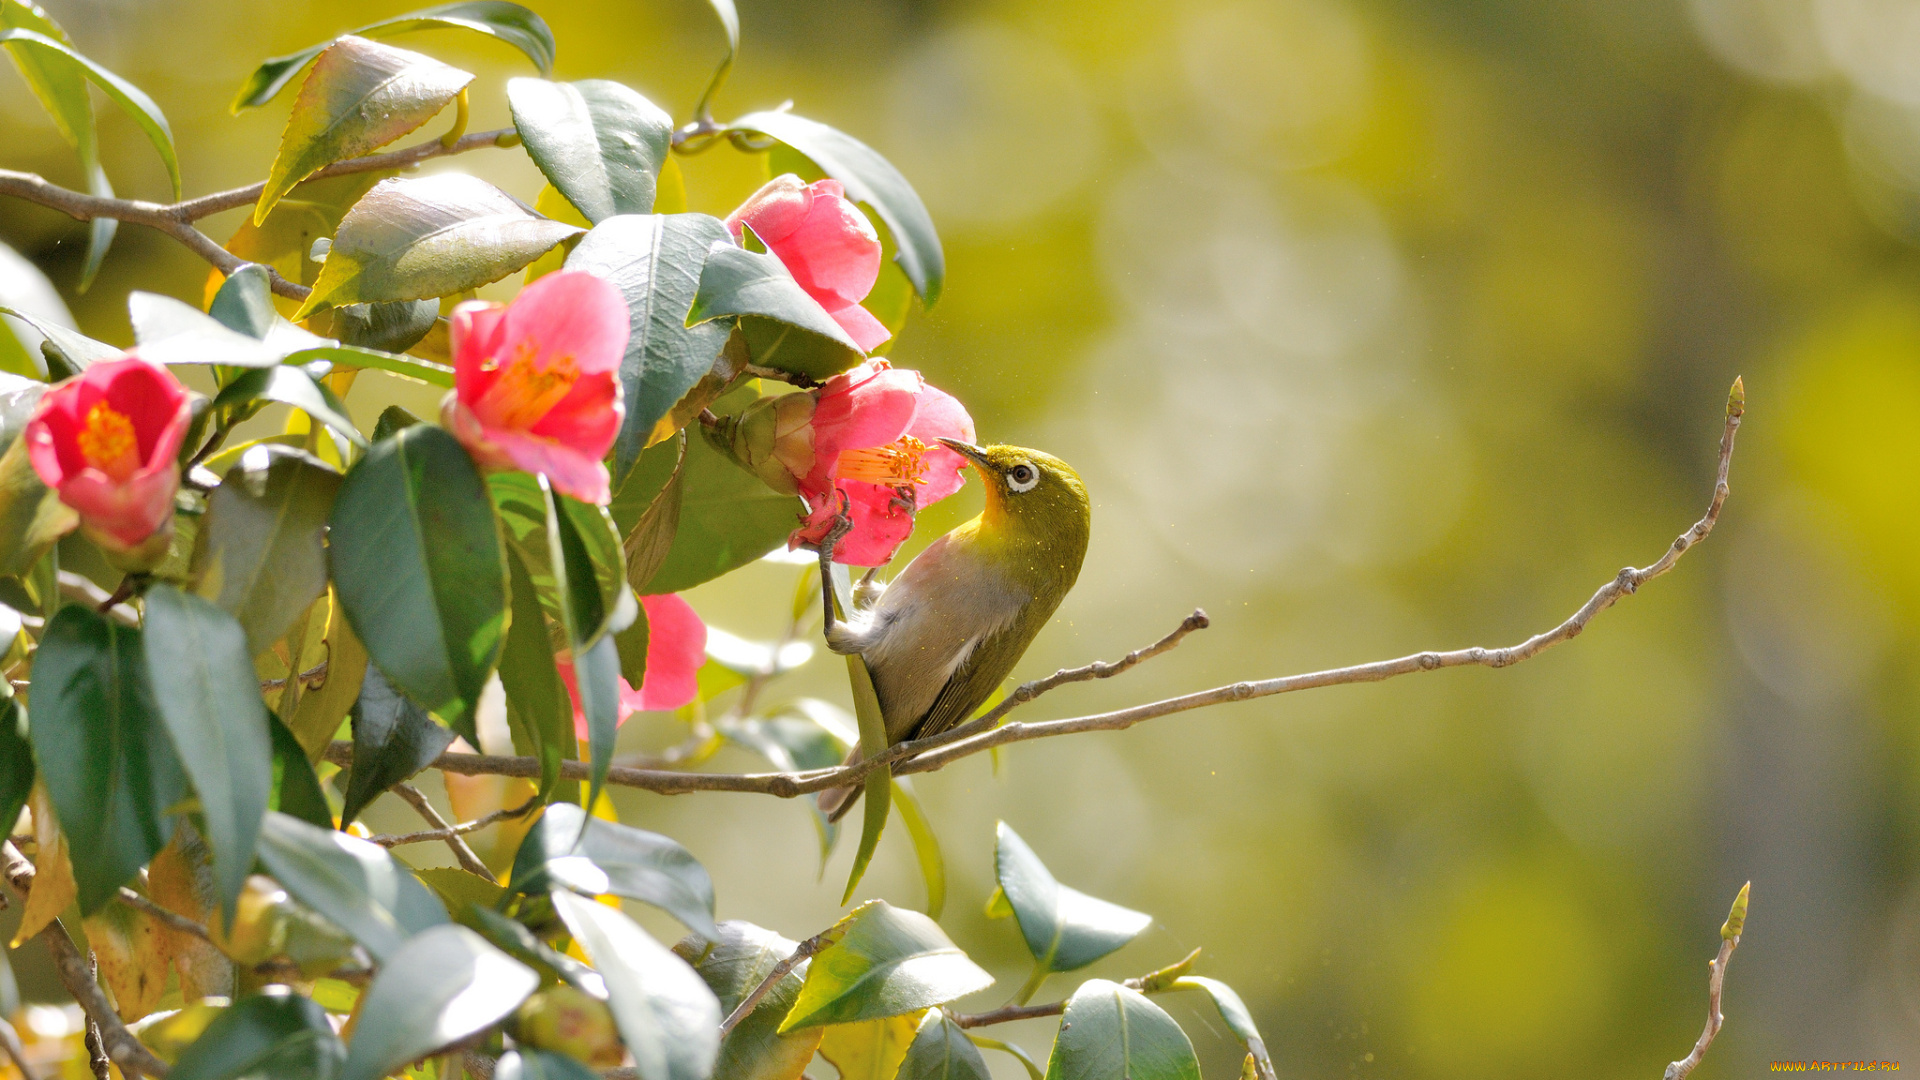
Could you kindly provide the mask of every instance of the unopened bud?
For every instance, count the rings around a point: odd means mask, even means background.
[[[1751,884],[1749,880],[1740,890],[1734,901],[1728,918],[1721,929],[1722,940],[1735,940],[1743,933],[1745,919],[1747,914]]]
[[[604,1068],[618,1066],[624,1059],[624,1052],[612,1014],[604,1002],[572,986],[560,985],[536,993],[525,1001],[518,1011],[517,1038],[527,1045],[568,1055],[593,1066]]]
[[[739,465],[763,480],[770,487],[784,494],[796,494],[798,479],[812,470],[814,462],[812,419],[815,403],[814,394],[802,392],[760,399],[737,415],[721,418],[716,426],[704,430],[712,443]]]

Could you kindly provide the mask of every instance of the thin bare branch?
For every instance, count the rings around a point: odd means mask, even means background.
[[[1728,921],[1722,928],[1722,944],[1715,959],[1710,961],[1709,1010],[1704,1030],[1687,1056],[1668,1065],[1663,1074],[1663,1080],[1685,1080],[1700,1064],[1724,1023],[1721,1003],[1725,973],[1732,954],[1738,946],[1744,926],[1751,885],[1749,881],[1738,894]]]
[[[497,879],[489,868],[477,856],[455,828],[442,816],[425,795],[411,784],[403,782],[393,785],[393,792],[411,805],[434,830],[444,834],[442,838],[452,852],[462,868],[497,884]]]
[[[1422,652],[1392,659],[1259,681],[1241,682],[1115,711],[1050,721],[1008,723],[989,730],[987,726],[1013,708],[1060,684],[1110,676],[1173,646],[1205,616],[1197,612],[1166,638],[1118,662],[1063,671],[1019,689],[992,713],[939,735],[895,745],[873,758],[838,767],[794,772],[725,774],[622,767],[611,768],[606,782],[666,794],[711,791],[756,793],[788,798],[860,783],[870,771],[886,764],[897,776],[934,771],[964,757],[1014,743],[1082,732],[1121,730],[1152,719],[1211,706],[1331,686],[1382,681],[1404,675],[1463,666],[1508,667],[1579,635],[1597,615],[1673,568],[1687,551],[1707,539],[1730,491],[1728,480],[1736,433],[1744,413],[1744,385],[1737,379],[1729,396],[1712,498],[1705,514],[1673,542],[1657,561],[1643,568],[1627,567],[1601,587],[1568,619],[1513,646]],[[536,758],[445,753],[432,766],[451,773],[538,778],[541,768]],[[571,760],[560,764],[563,779],[588,779],[588,764]],[[343,765],[351,760],[351,743],[332,742],[327,758]]]
[[[178,914],[158,904],[129,888],[122,886],[119,891],[119,900],[178,931],[213,943],[209,930],[198,922]]]
[[[825,935],[815,935],[800,943],[790,955],[778,963],[760,983],[746,995],[720,1025],[720,1034],[723,1040],[761,1002],[774,986],[797,966],[814,955],[827,944]]]
[[[91,972],[89,962],[56,918],[39,935],[47,944],[62,983],[94,1024],[98,1025],[101,1045],[109,1059],[123,1068],[164,1080],[170,1070],[166,1063],[151,1053],[124,1025]],[[30,895],[35,874],[33,864],[9,841],[0,845],[0,871],[15,891],[23,896]]]
[[[502,821],[523,816],[542,805],[536,795],[518,806],[495,811],[480,818],[448,827],[403,834],[384,834],[367,837],[370,842],[389,848],[425,842],[440,842],[452,837],[462,836],[480,831]]]
[[[16,1030],[6,1018],[0,1016],[0,1047],[15,1066],[24,1080],[41,1080],[37,1071],[27,1058],[23,1046]]]
[[[436,139],[403,149],[336,162],[316,172],[310,179],[320,179],[347,174],[406,168],[434,158],[490,147],[509,147],[519,144],[518,132],[513,127],[463,135],[450,146]],[[221,192],[213,193],[171,205],[167,208],[189,222],[234,208],[256,204],[264,188],[263,182]]]

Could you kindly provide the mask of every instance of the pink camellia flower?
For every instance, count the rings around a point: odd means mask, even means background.
[[[29,460],[41,480],[56,491],[60,500],[78,513],[83,531],[97,543],[117,555],[133,552],[169,531],[180,478],[177,456],[190,423],[189,393],[165,367],[130,353],[118,359],[96,362],[81,375],[45,391],[25,432]]]
[[[537,279],[506,305],[474,301],[458,305],[449,321],[456,388],[442,401],[442,422],[483,468],[545,474],[558,492],[602,506],[610,500],[610,477],[603,461],[619,430],[624,412],[618,370],[629,336],[628,308],[617,287],[589,273],[562,271]]]
[[[873,289],[879,273],[882,248],[875,230],[861,210],[845,197],[841,182],[827,178],[807,185],[792,174],[784,174],[766,184],[728,217],[726,225],[737,241],[743,242],[742,225],[749,229],[778,258],[802,288],[825,309],[863,351],[870,351],[891,336],[885,325],[859,304]]]
[[[620,680],[621,701],[616,724],[622,724],[635,711],[670,711],[691,703],[698,694],[697,673],[704,662],[708,628],[685,600],[675,593],[640,597],[649,628],[645,676],[641,687],[636,690],[624,678]],[[556,655],[555,662],[573,705],[577,738],[588,739],[587,722],[580,700],[571,657],[563,653]]]

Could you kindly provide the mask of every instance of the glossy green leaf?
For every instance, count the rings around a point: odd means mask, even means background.
[[[265,340],[278,320],[278,314],[273,304],[268,267],[257,263],[249,263],[234,270],[221,284],[208,307],[207,314],[225,327],[255,339]]]
[[[638,1080],[710,1080],[719,1043],[720,1008],[715,996],[689,964],[658,943],[622,912],[564,890],[556,890],[550,895],[555,909],[582,950],[606,982],[609,1008],[632,1057]]]
[[[36,773],[26,722],[26,713],[9,687],[0,701],[0,831],[11,832],[32,789]]]
[[[604,999],[606,992],[605,980],[588,965],[555,950],[520,922],[493,909],[476,903],[459,910],[461,921],[476,930],[506,952],[537,970],[546,969],[563,981],[596,997]]]
[[[501,472],[487,476],[488,488],[510,546],[523,559],[548,615],[566,630],[569,641],[577,646],[593,642],[607,629],[625,591],[624,553],[613,521],[604,509],[554,493],[543,477],[521,472]]]
[[[808,965],[804,959],[771,987],[760,1003],[725,1036],[720,1045],[712,1080],[798,1080],[820,1044],[826,1029],[818,1026],[780,1035],[778,1028],[800,991]],[[722,1012],[728,1016],[799,944],[753,923],[731,920],[718,924],[717,935],[690,937],[676,946],[674,951],[689,961],[718,998]]]
[[[334,823],[332,811],[316,774],[297,736],[276,716],[272,716],[270,727],[273,755],[272,795],[267,809],[284,813],[317,827],[331,829]]]
[[[752,562],[783,544],[797,524],[801,503],[795,497],[775,492],[701,437],[689,438],[682,473],[677,527],[668,550],[649,580],[632,582],[636,592],[645,595],[681,592]],[[630,534],[671,470],[676,449],[670,441],[649,449],[626,487],[621,488],[609,508],[622,532]],[[647,484],[648,460],[663,461],[666,467],[651,485]]]
[[[232,408],[251,402],[279,402],[301,410],[310,417],[330,427],[356,446],[365,447],[368,443],[347,414],[344,404],[325,386],[300,367],[291,364],[246,371],[227,385],[214,400],[215,407]]]
[[[1031,848],[1003,821],[997,827],[996,878],[1014,912],[1029,949],[1040,968],[1053,973],[1081,968],[1129,943],[1153,921],[1149,915],[1106,902],[1059,884]]]
[[[882,767],[869,773],[864,783],[865,800],[861,836],[841,903],[850,901],[874,854],[887,822],[892,789],[890,769]],[[863,757],[878,757],[889,745],[884,718],[870,672],[863,657],[857,653],[847,655],[851,691],[860,732],[860,746]]]
[[[345,479],[336,500],[328,535],[335,590],[355,631],[371,657],[396,687],[476,742],[471,717],[500,650],[507,614],[506,565],[486,487],[463,447],[438,427],[416,424],[375,445]]]
[[[332,162],[365,155],[420,127],[453,100],[475,76],[424,55],[349,35],[336,40],[315,61],[296,100],[253,216],[255,225],[263,223],[269,211],[293,186]]]
[[[249,656],[258,656],[276,642],[326,589],[328,569],[324,533],[342,478],[318,459],[295,448],[264,444],[248,448],[208,497],[206,514],[202,517],[191,567],[196,591],[234,616],[245,630]]]
[[[926,914],[937,921],[941,916],[946,898],[947,885],[943,854],[932,824],[908,778],[898,777],[893,780],[892,797],[910,836],[928,895]]]
[[[1148,998],[1119,984],[1097,979],[1082,984],[1068,1001],[1046,1072],[1047,1080],[1200,1080],[1201,1074],[1191,1043],[1176,1022]]]
[[[212,847],[215,879],[223,905],[233,904],[253,867],[256,840],[271,792],[272,752],[268,710],[262,700],[246,633],[233,617],[207,600],[163,583],[150,588],[145,597],[145,624],[142,640],[148,677],[159,712],[199,800],[203,830]]]
[[[397,783],[405,781],[432,764],[454,740],[455,733],[433,721],[424,709],[395,690],[376,666],[367,667],[359,696],[349,713],[354,747],[341,817],[342,825],[354,821],[369,803]]]
[[[49,317],[13,306],[0,306],[0,314],[27,324],[46,338],[43,349],[49,344],[71,361],[76,368],[81,370],[99,360],[112,359],[122,355],[123,350],[87,337]]]
[[[930,215],[909,182],[880,154],[854,138],[827,125],[788,112],[772,111],[747,114],[728,125],[728,130],[764,134],[790,146],[817,164],[828,175],[841,181],[849,198],[874,208],[900,245],[896,260],[926,305],[931,306],[938,300],[944,281],[944,254]]]
[[[52,281],[30,260],[12,247],[0,241],[0,308],[25,310],[72,333],[76,324],[70,311]],[[40,346],[45,337],[26,322],[0,315],[0,371],[36,380],[46,381],[47,367]],[[4,21],[6,12],[18,9],[18,0],[0,0],[0,21]]]
[[[412,356],[402,356],[355,346],[340,345],[306,350],[289,355],[285,362],[302,364],[314,359],[325,359],[338,365],[387,371],[442,388],[451,388],[453,384],[453,370],[450,366]],[[381,437],[376,426],[375,441]]]
[[[290,353],[325,340],[291,326],[271,340],[233,329],[212,316],[174,298],[158,294],[135,291],[128,297],[129,314],[142,357],[161,364],[201,364],[248,368],[267,368],[278,364]]]
[[[474,289],[520,269],[558,244],[583,232],[577,227],[545,219],[492,185],[465,174],[447,173],[417,178],[395,178],[380,182],[345,215],[312,292],[294,317],[297,321],[332,306],[370,302],[428,299]]]
[[[63,138],[79,153],[84,171],[98,165],[97,131],[85,73],[77,63],[58,53],[15,43],[7,46],[10,58]],[[0,28],[28,30],[73,48],[71,37],[40,6],[21,0],[0,0]]]
[[[616,641],[609,635],[584,648],[576,647],[573,653],[575,684],[580,701],[580,710],[586,721],[589,756],[589,789],[586,801],[590,806],[597,803],[611,766],[621,705],[620,692],[620,662]]]
[[[239,1080],[244,1077],[265,1080],[331,1080],[338,1075],[347,1053],[328,1020],[325,1010],[316,1002],[275,985],[266,992],[246,997],[218,1013],[200,1036],[180,1054],[169,1076],[181,1080]]]
[[[69,64],[100,89],[141,129],[166,165],[175,200],[181,197],[182,184],[177,157],[170,128],[159,106],[140,89],[78,52],[59,39],[31,29],[8,27],[0,29],[0,41],[15,55],[28,54],[43,65]]]
[[[668,154],[673,124],[671,117],[637,92],[615,81],[589,80],[567,83],[525,77],[510,80],[506,89],[513,118],[528,154],[553,186],[593,224],[618,214],[649,214],[653,211],[658,173]]]
[[[779,1029],[784,1032],[810,1026],[847,1023],[906,1014],[952,1001],[991,985],[994,978],[973,962],[926,916],[875,899],[846,916],[825,933],[829,943],[813,957],[800,995]]]
[[[535,585],[518,552],[510,549],[507,554],[510,571],[511,619],[498,669],[506,697],[507,717],[516,752],[539,759],[541,765],[540,796],[549,799],[560,777],[560,763],[578,755],[571,702],[554,663],[555,650]]]
[[[537,893],[561,886],[590,895],[616,895],[648,903],[672,914],[691,929],[711,939],[715,933],[713,884],[706,870],[683,846],[668,837],[586,815],[578,805],[559,803],[550,805],[522,842],[511,873],[511,889],[521,893]]]
[[[0,445],[9,445],[22,434],[37,408],[41,397],[47,388],[46,384],[31,378],[0,372]]]
[[[1245,1045],[1249,1054],[1254,1058],[1259,1074],[1269,1080],[1274,1077],[1275,1071],[1267,1049],[1247,1007],[1236,991],[1222,981],[1200,976],[1184,975],[1172,982],[1172,988],[1180,990],[1196,989],[1207,993],[1229,1030]]]
[[[971,1041],[978,1047],[1000,1051],[1008,1054],[1020,1062],[1031,1080],[1043,1080],[1044,1072],[1024,1049],[1015,1044],[975,1034],[970,1034]]]
[[[263,823],[258,852],[265,869],[294,897],[355,938],[378,963],[389,964],[409,937],[449,921],[443,904],[383,848],[340,832],[319,828],[282,813],[269,813]]]
[[[797,371],[823,378],[856,365],[865,355],[820,303],[807,294],[776,255],[746,250],[728,241],[713,244],[701,272],[700,285],[687,319],[694,323],[739,316],[757,316],[779,324],[757,342],[749,336],[750,351],[755,363]],[[787,343],[787,337],[796,333],[817,341]],[[782,361],[804,356],[808,363],[791,367]]]
[[[551,31],[539,16],[522,5],[491,0],[438,5],[363,26],[350,33],[363,37],[383,38],[418,30],[446,27],[467,29],[491,36],[515,47],[528,56],[544,75],[552,69],[556,47]],[[266,104],[307,65],[333,42],[329,41],[265,61],[251,74],[231,106],[233,112]]]
[[[118,889],[164,846],[173,829],[169,814],[187,792],[187,780],[153,699],[139,630],[123,627],[87,607],[69,604],[45,626],[34,664],[34,691],[29,733],[40,772],[72,851],[86,855],[72,861],[82,912],[92,914],[115,897]]]
[[[897,1074],[898,1080],[991,1080],[991,1074],[984,1060],[964,1029],[955,1024],[943,1010],[929,1010],[922,1020]]]
[[[421,931],[387,960],[363,997],[341,1080],[378,1080],[415,1060],[487,1028],[509,1014],[539,986],[536,973],[498,949],[472,930],[449,924]]]
[[[340,306],[333,309],[332,331],[343,344],[392,354],[400,353],[420,342],[432,329],[439,316],[439,306],[436,300],[424,299],[416,301],[398,301]]]
[[[618,286],[629,307],[630,335],[620,369],[626,412],[614,449],[613,484],[619,488],[654,433],[656,425],[715,364],[731,329],[720,322],[688,327],[686,323],[709,246],[729,237],[720,220],[703,214],[666,215],[619,215],[598,223],[568,256],[565,268],[591,272]]]
[[[600,1074],[573,1058],[562,1054],[524,1047],[501,1056],[493,1072],[494,1080],[599,1080]]]

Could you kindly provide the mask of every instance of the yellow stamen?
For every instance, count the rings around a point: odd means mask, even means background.
[[[580,375],[572,355],[540,357],[534,343],[522,341],[512,356],[503,363],[496,359],[483,366],[502,368],[499,379],[475,402],[474,411],[490,426],[509,429],[525,429],[538,422],[570,391]]]
[[[842,451],[832,471],[838,479],[863,481],[889,487],[927,483],[924,476],[928,468],[924,459],[929,447],[914,436],[904,435],[893,443],[883,446]]]
[[[137,436],[131,420],[103,400],[96,403],[88,412],[77,438],[77,444],[86,463],[117,481],[128,480],[140,467]]]

